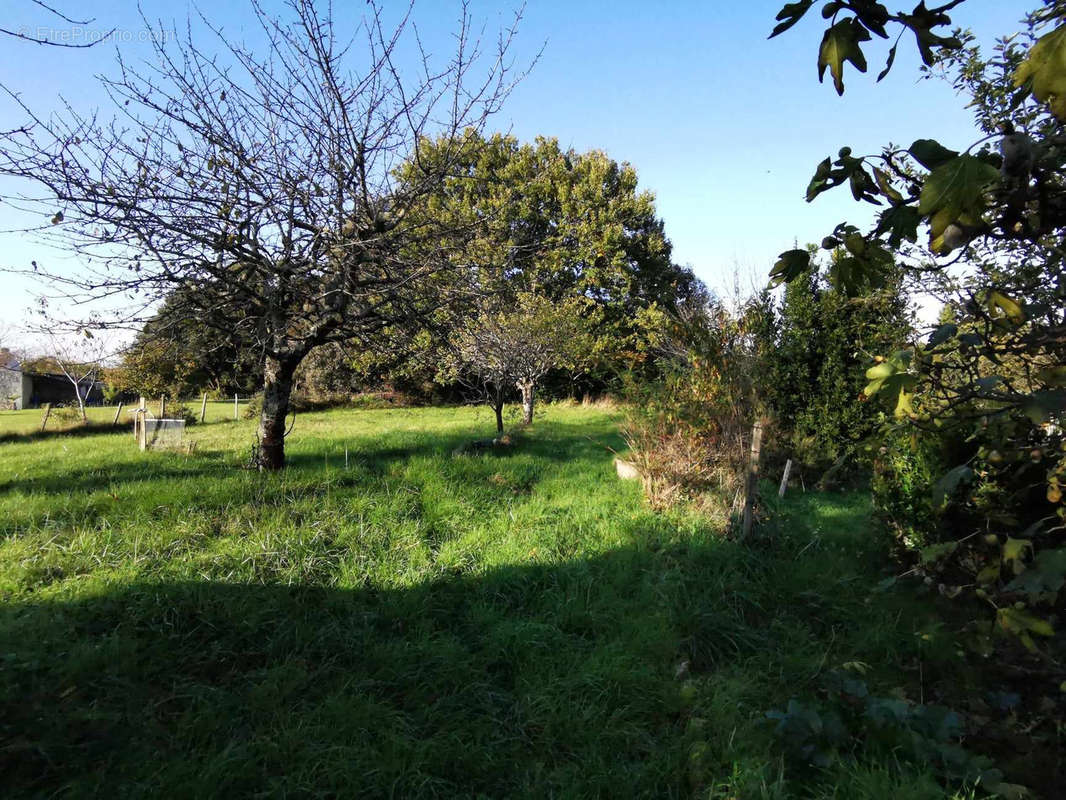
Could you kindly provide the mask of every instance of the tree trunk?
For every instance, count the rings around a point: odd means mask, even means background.
[[[299,360],[280,360],[267,355],[264,365],[264,383],[261,415],[259,428],[260,446],[260,466],[266,470],[279,470],[285,467],[284,443],[286,420],[288,414],[294,373]]]
[[[523,407],[523,423],[530,426],[533,422],[534,400],[534,381],[527,379],[519,381],[517,385],[521,392],[522,403]]]
[[[495,413],[497,430],[498,434],[503,434],[504,430],[503,413],[503,403],[494,403],[493,408]]]
[[[76,398],[83,423],[87,422],[87,413],[81,387],[79,382],[75,380],[73,382]]]

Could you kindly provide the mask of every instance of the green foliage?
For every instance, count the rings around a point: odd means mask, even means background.
[[[938,515],[930,488],[944,472],[941,456],[934,439],[912,436],[905,431],[897,430],[882,437],[878,454],[874,461],[872,488],[875,505],[881,518],[896,534],[902,545],[915,551],[938,540]]]
[[[873,34],[882,39],[889,39],[888,27],[893,24],[901,28],[900,36],[908,30],[914,34],[923,63],[928,66],[933,64],[939,51],[960,47],[957,37],[940,35],[934,30],[951,25],[951,18],[945,13],[959,3],[950,2],[941,7],[928,9],[923,1],[909,13],[902,11],[891,12],[884,4],[875,0],[826,0],[822,5],[822,17],[832,21],[823,36],[818,52],[819,82],[823,79],[826,68],[831,69],[837,94],[844,94],[843,63],[850,62],[860,72],[866,72],[867,63],[862,44],[871,41]],[[777,15],[778,24],[770,34],[772,38],[790,29],[815,5],[815,0],[787,3]],[[878,74],[877,81],[883,79],[893,67],[899,40],[898,36],[889,51],[884,69]]]
[[[82,425],[84,421],[81,411],[77,405],[61,405],[53,407],[49,415],[49,422],[63,426]]]
[[[838,761],[864,760],[892,754],[901,768],[919,767],[932,770],[946,783],[976,785],[993,792],[1003,785],[1003,773],[993,767],[989,758],[970,753],[962,747],[963,721],[959,714],[943,707],[910,702],[898,696],[875,696],[855,670],[831,670],[822,680],[821,698],[804,702],[792,698],[784,710],[770,710],[765,717],[775,722],[774,733],[786,753],[797,763],[826,768]]]
[[[643,318],[656,307],[670,313],[685,302],[703,295],[704,289],[691,271],[674,264],[662,221],[657,215],[652,194],[639,188],[636,170],[629,164],[616,162],[601,151],[578,152],[561,148],[556,139],[539,137],[529,144],[501,134],[484,139],[469,134],[446,183],[419,211],[458,230],[471,230],[475,221],[483,223],[483,231],[464,247],[464,278],[476,286],[442,286],[440,291],[498,295],[504,305],[515,302],[522,292],[536,295],[554,304],[576,299],[594,306],[581,314],[590,324],[588,364],[581,379],[585,385],[602,388],[622,371],[640,368],[650,360],[653,335]],[[413,359],[427,364],[424,373],[435,379],[434,367],[441,359],[423,353],[446,350],[447,339],[478,311],[476,300],[435,321],[432,337],[414,347]],[[418,157],[424,162],[456,155],[452,142],[426,141]],[[408,164],[400,169],[401,176],[414,167]]]
[[[224,330],[205,324],[205,308],[212,304],[211,286],[188,286],[170,294],[153,317],[147,322],[125,354],[119,377],[124,390],[151,396],[163,394],[174,397],[195,396],[205,391],[220,395],[248,394],[262,387],[261,353],[256,346],[250,319],[243,319]]]
[[[774,414],[782,441],[778,448],[785,455],[822,470],[845,454],[861,455],[860,446],[876,428],[882,414],[874,404],[855,402],[864,396],[864,386],[859,369],[870,361],[871,355],[902,343],[909,329],[909,315],[895,285],[877,293],[853,299],[833,289],[810,269],[786,285],[779,306],[769,312],[775,317],[761,346],[760,392]],[[869,395],[871,387],[865,386],[865,395]]]
[[[198,410],[179,402],[168,403],[166,407],[166,419],[179,419],[184,421],[187,427],[198,423],[199,419],[199,414]]]
[[[754,334],[765,331],[767,307],[755,299],[733,313],[717,302],[686,310],[685,315],[669,319],[658,361],[661,377],[655,381],[630,380],[626,386],[627,410],[623,433],[631,452],[626,457],[633,460],[641,474],[646,495],[653,508],[664,509],[683,501],[703,497],[715,500],[709,505],[728,506],[743,478],[751,426],[761,411],[759,367],[763,359],[758,347],[766,341]]]
[[[877,157],[852,158],[848,147],[818,165],[807,199],[847,181],[856,197],[883,205],[877,225],[847,249],[854,254],[881,251],[897,256],[909,290],[948,299],[940,323],[904,354],[886,355],[868,373],[867,395],[885,396],[901,425],[888,430],[874,486],[878,504],[906,547],[918,549],[919,569],[949,597],[976,596],[993,606],[998,627],[1032,650],[1053,630],[1045,615],[1061,607],[1056,555],[1066,514],[1061,492],[1066,461],[1062,436],[1066,398],[1058,377],[1062,367],[1062,321],[1066,308],[1062,232],[1066,223],[1066,153],[1064,149],[1063,4],[1050,2],[1027,16],[1025,32],[998,40],[993,56],[985,56],[965,33],[945,38],[935,32],[950,23],[946,13],[960,3],[892,15],[880,2],[826,3],[832,30],[843,31],[842,22],[878,34],[869,13],[913,30],[925,67],[939,64],[960,93],[970,96],[983,137],[956,150],[920,137],[907,150],[888,146]],[[881,269],[869,259],[857,257],[846,271],[828,271],[832,282],[848,293],[879,285]],[[831,250],[846,242],[839,228],[821,244]],[[912,246],[922,226],[928,231],[928,249]],[[850,55],[867,40],[857,35],[846,40]],[[798,270],[778,268],[770,277],[777,280]],[[1049,587],[1047,592],[1024,592],[1021,587]]]

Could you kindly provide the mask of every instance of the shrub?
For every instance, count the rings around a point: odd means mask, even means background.
[[[187,427],[196,424],[199,419],[199,412],[180,402],[172,402],[167,404],[166,409],[166,419],[183,419]]]
[[[664,377],[655,383],[631,383],[626,392],[628,406],[622,433],[631,451],[629,457],[641,472],[647,499],[654,508],[661,509],[695,496],[713,494],[720,504],[732,500],[743,479],[747,456],[747,437],[760,408],[755,389],[756,358],[747,331],[751,315],[730,313],[718,304],[711,304],[675,321],[659,362]]]
[[[898,429],[884,438],[875,458],[871,486],[876,513],[897,538],[903,548],[915,550],[937,542],[938,520],[933,508],[930,488],[944,471],[937,443],[927,438],[913,437]]]
[[[60,405],[53,407],[48,420],[62,426],[82,425],[86,422],[79,407],[75,405]]]
[[[1066,465],[1061,431],[1054,425],[1037,423],[1024,415],[973,414],[976,426],[944,425],[934,430],[898,429],[890,435],[878,456],[873,486],[875,506],[918,572],[948,597],[976,598],[991,605],[999,632],[1015,635],[1029,650],[1036,650],[1036,637],[1050,637],[1055,632],[1046,614],[1061,610],[1066,573],[1066,552],[1061,539],[1063,512],[1060,484],[1066,481]]]
[[[243,419],[259,419],[262,409],[262,394],[258,393],[250,397],[242,413]]]

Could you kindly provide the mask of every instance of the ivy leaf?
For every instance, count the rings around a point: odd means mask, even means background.
[[[832,74],[835,88],[839,96],[844,93],[843,72],[844,62],[851,62],[858,71],[865,73],[867,69],[867,63],[859,43],[872,39],[869,33],[855,18],[850,17],[840,21],[826,30],[819,50],[818,65],[819,82],[823,81],[827,67]]]
[[[904,203],[904,198],[892,185],[889,176],[882,170],[878,168],[874,168],[874,173],[877,185],[881,192],[891,203],[895,204]]]
[[[912,402],[913,392],[908,389],[913,388],[914,378],[906,375],[906,379],[900,381],[900,385],[897,397],[897,402],[894,411],[894,417],[901,418],[907,416],[913,416],[914,412]]]
[[[784,252],[780,255],[770,274],[772,287],[785,283],[790,282],[805,272],[810,268],[810,255],[806,250],[795,249]]]
[[[1040,369],[1035,373],[1037,378],[1047,385],[1053,387],[1059,387],[1066,386],[1066,365],[1059,365]]]
[[[1003,562],[1011,566],[1015,575],[1021,573],[1024,569],[1024,558],[1026,554],[1032,551],[1033,546],[1031,541],[1026,539],[1007,538],[1002,547],[1002,558]]]
[[[941,509],[949,497],[956,492],[961,484],[970,482],[974,474],[973,469],[966,465],[961,465],[954,468],[941,477],[933,487],[932,502],[934,509]]]
[[[904,24],[914,32],[918,49],[924,64],[928,67],[935,63],[936,56],[932,48],[957,49],[962,46],[960,40],[954,37],[944,37],[932,32],[932,28],[943,25],[949,25],[951,21],[949,16],[940,9],[927,9],[923,0],[915,8],[911,14],[901,14],[900,17]]]
[[[814,175],[808,185],[806,192],[806,201],[811,202],[821,193],[838,184],[839,181],[833,181],[832,160],[828,157],[818,164]]]
[[[1066,25],[1061,25],[1052,32],[1043,36],[1034,44],[1025,60],[1019,65],[1014,75],[1014,85],[1019,88],[1027,88],[1040,101],[1048,104],[1053,113],[1061,120],[1066,120]]]
[[[997,563],[985,567],[976,575],[976,582],[981,585],[988,585],[998,580],[1000,576],[1000,565]]]
[[[928,565],[936,562],[955,552],[958,546],[958,542],[953,541],[951,542],[941,543],[928,546],[921,549],[919,554],[922,565]]]
[[[958,153],[942,146],[938,141],[930,139],[919,139],[914,142],[908,150],[909,154],[925,168],[931,170],[957,157]]]
[[[1005,588],[1008,591],[1019,591],[1032,595],[1058,592],[1066,582],[1066,548],[1055,550],[1045,550],[1036,555],[1031,566],[1012,580]]]
[[[1017,634],[1030,649],[1031,640],[1026,642],[1027,634],[1031,632],[1041,636],[1049,637],[1054,636],[1054,630],[1050,623],[1024,610],[1015,608],[1012,605],[998,609],[997,615],[999,624],[1007,631]]]
[[[786,31],[796,24],[807,12],[814,4],[814,0],[801,0],[798,2],[787,3],[777,15],[775,19],[780,22],[773,30],[768,38],[773,38]]]
[[[910,353],[906,351],[899,351],[890,358],[866,370],[866,377],[870,381],[863,391],[863,396],[869,398],[881,391],[895,400],[894,415],[900,417],[913,415],[912,398],[917,378],[906,371],[910,360]]]
[[[876,240],[869,240],[856,233],[844,236],[844,245],[849,255],[835,258],[830,267],[828,275],[831,285],[849,297],[857,296],[866,290],[874,290],[882,288],[894,262],[891,254]]]
[[[952,159],[934,168],[927,177],[921,192],[918,209],[920,214],[931,215],[942,209],[956,210],[960,213],[971,212],[980,213],[984,208],[982,193],[987,186],[998,178],[998,173],[994,168],[974,156],[963,155]]]

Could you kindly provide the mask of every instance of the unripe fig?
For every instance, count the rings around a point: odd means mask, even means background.
[[[1025,133],[1012,133],[1003,137],[1000,142],[1000,151],[1003,157],[1002,168],[1002,175],[1009,177],[1022,177],[1028,175],[1031,170],[1033,159],[1033,142]]]
[[[965,245],[968,242],[969,238],[964,228],[957,224],[951,223],[945,229],[942,236],[943,245],[946,250],[954,250]]]

